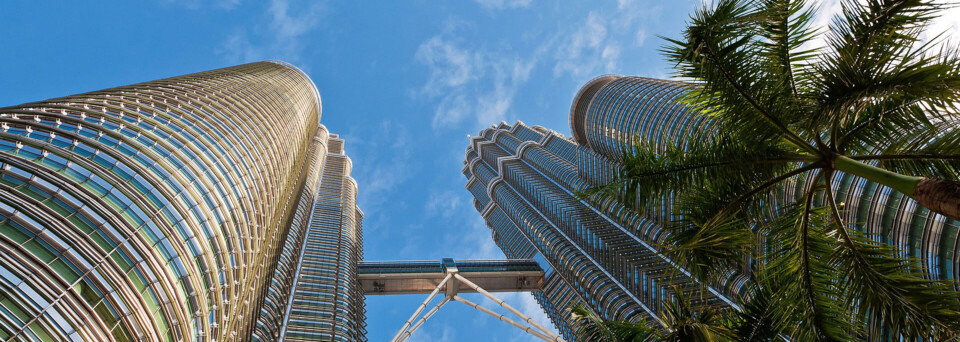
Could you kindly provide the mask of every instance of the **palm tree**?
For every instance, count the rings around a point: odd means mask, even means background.
[[[587,308],[579,304],[570,308],[574,324],[577,328],[575,333],[579,340],[584,341],[625,342],[649,342],[656,341],[656,328],[650,327],[644,319],[637,322],[605,321]]]
[[[682,39],[672,40],[665,53],[677,66],[677,75],[698,86],[685,98],[704,119],[697,133],[670,147],[643,141],[624,149],[624,162],[617,180],[590,192],[612,197],[641,212],[650,202],[669,201],[680,219],[672,224],[676,231],[666,240],[666,250],[696,276],[708,280],[740,268],[747,259],[763,265],[754,277],[765,287],[767,308],[762,319],[771,323],[777,333],[794,340],[850,340],[900,336],[907,339],[945,339],[960,335],[960,299],[953,283],[927,279],[918,262],[905,257],[905,253],[860,232],[857,222],[844,222],[843,205],[835,200],[834,174],[841,172],[877,182],[916,200],[922,206],[953,219],[960,219],[960,135],[957,105],[960,94],[960,51],[945,47],[940,36],[922,42],[922,31],[943,7],[928,0],[847,0],[826,34],[810,28],[814,9],[803,0],[720,0],[694,13]],[[816,49],[811,39],[824,34],[826,46]],[[784,189],[802,186],[797,194]]]
[[[773,321],[770,302],[772,298],[770,291],[759,282],[748,284],[747,295],[740,300],[741,310],[721,310],[711,307],[695,307],[684,297],[684,293],[678,289],[673,290],[677,295],[669,300],[660,314],[663,320],[660,328],[649,326],[645,319],[635,322],[605,321],[585,307],[579,304],[570,308],[574,324],[577,328],[575,333],[579,341],[630,342],[715,341],[733,341],[756,342],[783,341],[781,332]]]
[[[657,336],[657,341],[668,342],[702,342],[725,341],[737,341],[731,328],[733,322],[728,312],[724,312],[712,307],[694,307],[690,301],[686,300],[684,292],[679,289],[674,289],[674,296],[666,304],[661,314],[665,323],[666,329]]]
[[[576,305],[570,308],[574,324],[577,328],[576,333],[578,340],[585,341],[620,342],[706,342],[739,341],[735,333],[740,316],[733,316],[730,312],[708,307],[693,307],[691,302],[685,299],[683,291],[675,289],[675,296],[668,301],[660,314],[663,326],[659,327],[650,326],[643,318],[637,322],[605,321],[582,305]],[[743,334],[746,336],[759,334]]]

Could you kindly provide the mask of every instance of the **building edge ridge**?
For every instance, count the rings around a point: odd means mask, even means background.
[[[301,69],[295,65],[291,63],[285,61],[279,60],[265,60],[261,62],[271,63],[287,67],[295,71],[305,78],[309,84],[312,89],[316,99],[318,108],[317,107],[318,113],[317,122],[320,123],[322,116],[322,103],[320,94],[318,89],[315,83],[310,76]]]

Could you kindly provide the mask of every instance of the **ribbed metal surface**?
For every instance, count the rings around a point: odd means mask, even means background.
[[[475,195],[475,203],[492,231],[494,240],[509,257],[534,258],[546,272],[546,283],[538,299],[560,331],[568,338],[573,339],[567,309],[575,302],[586,303],[606,319],[632,320],[644,317],[656,320],[665,300],[671,298],[675,287],[689,293],[687,298],[706,301],[714,305],[724,305],[721,298],[710,292],[705,292],[689,277],[656,251],[649,242],[660,232],[652,221],[623,213],[623,208],[611,203],[599,209],[576,198],[576,193],[590,186],[578,173],[593,170],[579,168],[575,165],[584,155],[594,153],[555,133],[518,123],[512,126],[504,124],[484,130],[479,136],[471,139],[471,145],[466,152],[467,189]]]
[[[306,217],[313,209],[313,196],[316,180],[328,151],[314,137],[325,139],[325,130],[318,131],[320,104],[316,87],[300,70],[282,62],[260,62],[15,106],[0,110],[0,340],[216,340],[273,339],[282,324],[292,271],[303,243]],[[343,179],[344,205],[352,231],[347,248],[353,261],[360,258],[360,214],[355,205],[353,180]],[[347,319],[362,323],[362,298],[354,288],[336,299],[353,306]],[[355,261],[339,263],[337,274],[345,283],[355,268]],[[363,339],[361,331],[351,333],[351,340]],[[336,172],[350,172],[346,165]]]

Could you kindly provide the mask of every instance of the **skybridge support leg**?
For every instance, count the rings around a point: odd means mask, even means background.
[[[551,338],[547,341],[553,341],[558,342],[564,340],[553,333],[532,319],[526,316],[519,311],[472,282],[458,274],[453,274],[456,278],[476,291],[484,295],[516,315],[521,318],[527,323],[535,327]]]
[[[469,280],[457,273],[456,268],[448,269],[448,273],[405,323],[391,341],[396,342],[401,342],[410,337],[412,333],[420,327],[444,305],[451,300],[459,301],[478,310],[517,327],[530,334],[549,342],[565,342],[562,338],[553,333],[532,319]],[[492,300],[516,315],[531,326],[525,325],[461,297],[457,295],[459,287],[461,282]],[[432,308],[411,327],[411,324],[446,284],[446,298]]]
[[[401,336],[399,340],[400,342],[404,341],[411,336],[412,333],[418,329],[421,325],[441,308],[445,304],[452,298],[446,297],[429,311],[420,319],[408,330],[404,332]]]
[[[413,314],[405,323],[397,334],[393,337],[392,342],[399,342],[401,337],[414,320],[426,307],[429,303],[444,285],[451,279],[454,274],[450,272],[437,286],[425,300],[417,309]]]
[[[546,341],[557,341],[528,326],[523,325],[513,320],[495,312],[490,310],[470,301],[458,296],[454,296],[454,300],[459,301],[482,312],[486,313],[501,320],[521,329],[533,335]]]

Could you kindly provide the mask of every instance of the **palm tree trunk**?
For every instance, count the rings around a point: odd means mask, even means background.
[[[917,184],[912,197],[921,205],[933,211],[955,220],[960,219],[960,184],[956,181],[938,178],[925,178]]]
[[[882,184],[902,193],[916,200],[918,204],[930,210],[955,220],[960,220],[960,182],[938,178],[926,178],[903,175],[870,165],[839,155],[834,162],[835,169]]]

